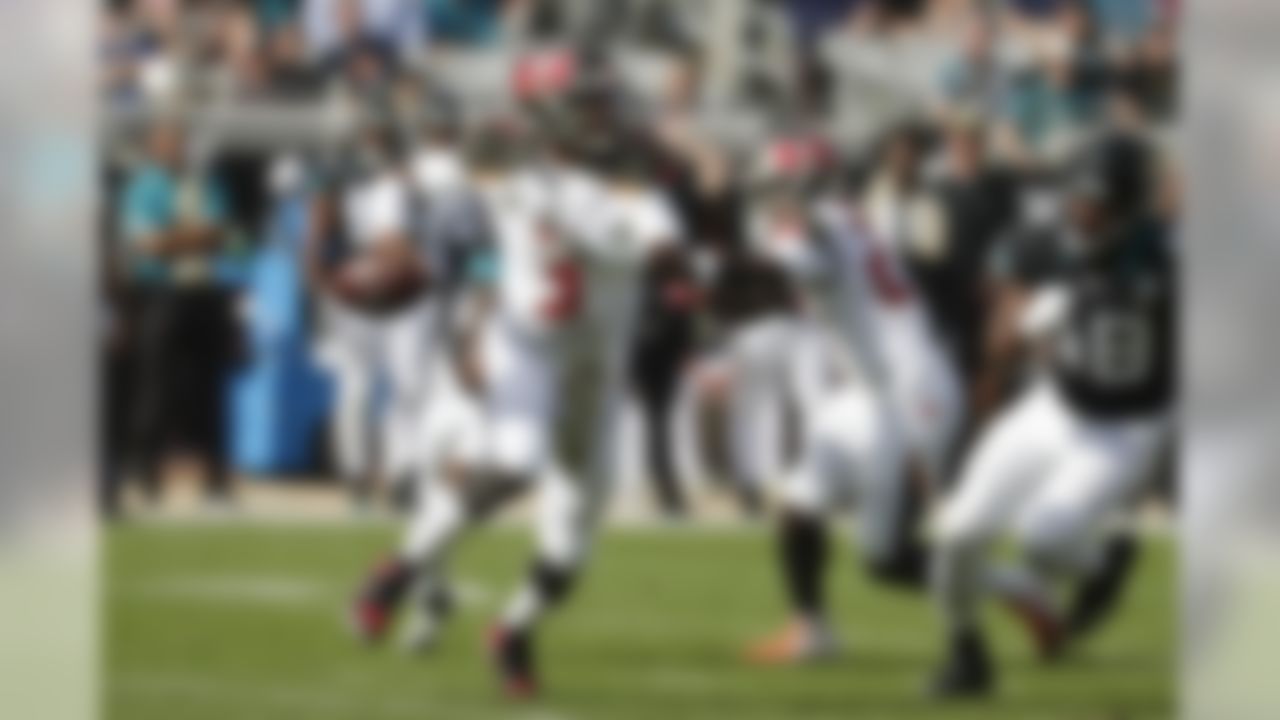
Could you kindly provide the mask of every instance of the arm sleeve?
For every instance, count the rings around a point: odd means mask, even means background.
[[[1062,326],[1068,315],[1070,307],[1070,296],[1067,288],[1059,284],[1054,284],[1035,291],[1018,318],[1018,331],[1022,337],[1030,339],[1040,339],[1048,336]]]
[[[815,281],[825,275],[825,267],[822,255],[818,248],[819,239],[806,235],[802,235],[769,243],[763,249],[766,256],[793,277],[803,282]]]
[[[674,245],[680,241],[682,230],[681,224],[672,204],[665,196],[655,194],[652,200],[643,207],[637,218],[638,228],[645,247],[651,251]]]

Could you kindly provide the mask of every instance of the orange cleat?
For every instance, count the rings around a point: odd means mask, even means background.
[[[763,666],[776,666],[802,664],[831,658],[837,653],[837,643],[832,632],[823,623],[798,618],[789,622],[778,631],[749,646],[745,653],[745,659],[751,664]]]

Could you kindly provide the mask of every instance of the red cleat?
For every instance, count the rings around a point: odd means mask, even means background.
[[[1024,599],[1010,599],[1006,604],[1009,609],[1025,628],[1030,636],[1041,659],[1047,661],[1055,660],[1062,656],[1066,648],[1068,636],[1067,626],[1055,611],[1041,603]]]
[[[504,695],[510,699],[524,701],[533,699],[538,693],[538,686],[533,669],[532,642],[527,633],[511,631],[498,623],[489,629],[487,640],[489,652],[495,669],[498,674]]]
[[[372,574],[353,604],[350,613],[349,620],[353,633],[363,642],[370,644],[380,641],[385,635],[391,623],[394,611],[411,577],[405,564],[386,560]]]
[[[380,641],[385,635],[389,626],[391,615],[385,608],[378,604],[362,597],[357,599],[352,605],[350,613],[350,624],[354,635],[362,642],[366,644],[374,644]]]

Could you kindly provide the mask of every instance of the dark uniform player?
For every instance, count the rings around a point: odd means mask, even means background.
[[[1128,507],[1145,485],[1165,445],[1176,374],[1176,267],[1165,229],[1147,213],[1149,153],[1137,139],[1116,135],[1091,148],[1070,175],[1068,220],[1060,230],[1012,238],[1004,248],[998,269],[1008,284],[1000,303],[990,347],[996,352],[988,371],[998,377],[1012,366],[1008,358],[1019,348],[1039,349],[1045,356],[1016,398],[985,430],[941,512],[936,536],[933,589],[948,628],[948,655],[932,687],[941,696],[982,694],[991,688],[993,676],[978,618],[978,602],[988,582],[1022,605],[1046,652],[1057,652],[1065,638],[1056,604],[1046,589],[1054,579],[1078,580],[1082,589],[1072,615],[1076,630],[1085,630],[1101,617],[1115,594],[1123,553],[1110,552],[1103,530],[1108,519]],[[984,551],[995,538],[1010,530],[1020,544],[1023,563],[988,569]],[[985,382],[987,408],[1006,377]]]

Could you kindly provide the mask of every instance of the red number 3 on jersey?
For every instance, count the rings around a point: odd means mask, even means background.
[[[549,265],[547,270],[550,283],[550,293],[543,305],[543,314],[545,318],[560,323],[565,322],[577,316],[582,307],[584,295],[584,283],[581,269],[572,258],[563,258]]]

